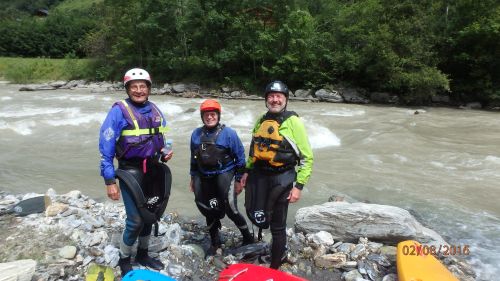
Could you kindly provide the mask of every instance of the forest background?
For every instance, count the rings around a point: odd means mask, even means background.
[[[19,82],[28,82],[53,71],[68,79],[119,80],[126,69],[138,66],[148,69],[156,82],[195,81],[209,85],[232,85],[257,94],[270,79],[284,79],[292,89],[304,88],[315,89],[329,85],[343,85],[360,88],[370,92],[387,92],[398,95],[404,104],[428,104],[433,95],[446,94],[458,102],[478,101],[488,105],[500,104],[500,2],[496,0],[421,0],[245,0],[241,1],[213,0],[14,0],[1,4],[0,21],[0,73],[7,78]],[[33,58],[30,63],[20,62],[21,58]]]

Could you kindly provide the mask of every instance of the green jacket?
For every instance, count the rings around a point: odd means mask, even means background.
[[[313,163],[313,154],[303,122],[298,116],[293,115],[288,118],[280,125],[279,134],[286,138],[294,148],[300,160],[297,172],[297,177],[296,181],[297,185],[304,186],[308,181],[311,175]],[[252,131],[252,135],[257,132],[263,120],[262,116],[257,122]],[[249,157],[246,164],[246,169],[252,169],[254,164],[251,156]],[[253,146],[253,142],[252,140],[251,146]]]

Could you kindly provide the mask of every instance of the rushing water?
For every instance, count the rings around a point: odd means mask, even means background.
[[[500,127],[497,113],[490,112],[441,108],[409,108],[320,103],[291,102],[288,108],[297,112],[304,120],[315,156],[313,174],[299,202],[290,206],[289,225],[293,223],[293,215],[299,207],[324,203],[331,194],[344,194],[360,201],[398,206],[413,211],[422,223],[440,233],[450,244],[470,247],[469,261],[479,268],[479,280],[495,280],[500,273],[500,205],[497,197],[500,193]],[[38,192],[43,193],[50,187],[61,193],[76,189],[98,200],[106,200],[104,184],[99,175],[98,131],[100,126],[113,102],[122,98],[125,94],[98,94],[85,90],[68,90],[29,92],[18,92],[19,85],[4,85],[0,91],[0,190],[16,193]],[[172,130],[169,134],[174,141],[174,158],[169,162],[174,178],[171,199],[167,210],[189,215],[199,215],[193,200],[193,194],[188,191],[188,144],[191,132],[201,121],[197,109],[202,100],[175,98],[167,96],[150,97],[164,112]],[[264,101],[222,100],[222,122],[236,129],[247,149],[250,141],[250,131],[256,118],[265,111]]]

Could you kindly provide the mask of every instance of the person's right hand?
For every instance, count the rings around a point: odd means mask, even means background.
[[[189,186],[190,191],[193,192],[194,192],[194,188],[193,179],[191,178]]]
[[[110,199],[115,200],[119,200],[120,198],[120,191],[116,183],[112,183],[114,184],[106,185],[107,189],[107,195]]]
[[[246,186],[246,183],[248,175],[248,173],[244,173],[241,178],[240,181],[242,189],[243,188],[247,187]]]

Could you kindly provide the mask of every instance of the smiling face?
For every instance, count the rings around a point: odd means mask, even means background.
[[[283,111],[286,106],[287,102],[286,96],[283,93],[279,92],[272,92],[268,94],[267,93],[266,102],[266,106],[271,113],[278,113],[282,111]]]
[[[150,93],[150,88],[145,80],[133,80],[135,81],[130,81],[127,88],[127,93],[131,100],[136,103],[141,104],[147,101]]]
[[[218,124],[219,120],[218,113],[215,111],[204,111],[202,115],[202,119],[204,124],[207,128],[212,128],[216,126]]]

